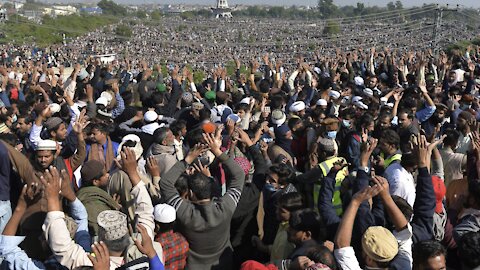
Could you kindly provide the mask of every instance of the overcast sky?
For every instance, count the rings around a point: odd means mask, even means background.
[[[306,0],[302,1],[288,0],[264,0],[260,2],[257,0],[228,0],[229,6],[234,6],[238,4],[258,4],[260,3],[270,5],[308,5],[315,6],[318,0]],[[447,4],[454,5],[461,4],[468,7],[473,7],[480,8],[480,0],[422,0],[403,0],[402,2],[405,7],[418,6],[424,3],[430,3]],[[375,5],[384,6],[390,1],[396,2],[393,0],[370,0],[366,1],[352,0],[334,0],[335,3],[340,6],[347,5],[354,5],[358,2],[362,2],[368,5]],[[181,3],[188,4],[195,4],[214,5],[216,2],[216,0],[163,0],[159,3],[164,3],[177,4]],[[158,3],[158,1],[152,0],[135,0],[141,2],[153,2]]]

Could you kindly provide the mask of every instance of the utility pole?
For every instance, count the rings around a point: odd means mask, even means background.
[[[447,3],[446,7],[440,7],[437,3],[437,7],[435,10],[435,25],[433,33],[433,37],[434,45],[433,43],[434,49],[434,54],[438,56],[439,50],[440,34],[442,26],[443,14],[445,12],[457,12],[458,10],[458,6],[454,9],[449,8],[449,6]]]

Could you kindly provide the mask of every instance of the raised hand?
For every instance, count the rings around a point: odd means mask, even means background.
[[[419,165],[420,169],[422,167],[429,167],[428,161],[429,157],[429,153],[427,144],[426,137],[423,135],[421,135],[418,139],[418,144],[417,149],[418,153]]]
[[[352,202],[356,202],[356,203],[360,204],[364,201],[368,200],[375,196],[379,194],[382,188],[378,185],[377,184],[372,187],[368,186],[362,189],[353,195]]]
[[[248,146],[250,146],[254,144],[248,135],[245,131],[239,128],[236,128],[236,132],[238,133],[238,140],[243,143],[244,143]]]
[[[390,196],[389,189],[389,184],[386,178],[376,175],[372,177],[372,181],[376,184],[375,185],[379,187],[380,191],[379,190],[379,195],[383,198],[387,198],[387,196]]]
[[[61,189],[60,194],[70,202],[72,202],[76,200],[76,196],[74,191],[73,191],[69,176],[66,170],[62,170],[61,173]]]
[[[48,211],[61,211],[61,207],[59,198],[59,194],[61,190],[61,179],[57,169],[50,165],[49,169],[45,170],[44,174],[40,178],[41,183],[44,185],[44,193],[48,203]]]
[[[153,244],[152,240],[148,234],[146,229],[143,225],[139,224],[137,226],[138,233],[139,231],[141,235],[141,242],[139,239],[135,239],[135,244],[140,252],[141,252],[149,257],[150,259],[155,257],[157,254],[153,246]]]
[[[133,150],[128,147],[125,147],[123,151],[121,152],[122,170],[126,172],[129,177],[133,187],[134,186],[135,186],[141,181],[137,171],[137,163],[136,156]]]
[[[109,251],[106,245],[102,240],[100,243],[95,242],[91,247],[94,254],[95,255],[89,254],[87,254],[88,258],[89,258],[93,265],[93,269],[96,270],[106,270],[110,269],[110,260]]]
[[[45,188],[45,194],[47,198],[58,198],[59,195],[61,190],[61,180],[60,176],[56,167],[50,166],[48,170],[47,168],[44,173],[45,174],[40,177],[40,180],[44,186]]]
[[[197,157],[206,152],[209,148],[207,145],[202,144],[198,143],[192,148],[190,150],[187,155],[185,159],[185,162],[188,164],[192,164],[192,163]]]
[[[362,148],[363,150],[360,156],[360,165],[364,167],[368,166],[368,162],[372,154],[378,143],[378,139],[372,138],[371,138],[362,144]]]
[[[201,173],[208,177],[211,177],[211,173],[208,167],[208,165],[206,166],[202,165],[201,162],[198,162],[198,164],[194,163],[193,162],[193,166],[197,172]]]
[[[35,182],[29,185],[25,184],[23,188],[20,196],[17,203],[16,209],[18,210],[25,211],[28,207],[30,205],[36,202],[41,196],[41,189],[38,184],[39,183]]]
[[[206,143],[209,147],[211,151],[214,155],[218,156],[222,154],[222,151],[220,150],[221,144],[217,141],[215,139],[213,135],[211,134],[205,134],[204,132],[203,137]]]
[[[83,129],[91,122],[89,121],[88,120],[88,116],[86,116],[86,109],[83,109],[77,119],[73,127],[74,132],[78,135],[84,134],[83,133]],[[83,139],[83,136],[82,137]]]
[[[153,177],[160,177],[161,173],[160,166],[159,168],[158,163],[155,157],[153,156],[149,156],[151,157],[148,157],[145,167],[146,167],[146,171]]]

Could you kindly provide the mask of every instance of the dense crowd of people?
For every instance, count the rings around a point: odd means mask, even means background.
[[[334,47],[323,48],[334,53],[327,56],[320,51],[310,58],[303,57],[300,50],[283,59],[268,54],[255,56],[251,62],[232,52],[236,72],[231,76],[220,64],[199,82],[194,80],[192,69],[157,62],[147,53],[105,64],[91,57],[80,64],[62,47],[36,52],[27,47],[5,48],[2,54],[0,104],[0,265],[6,269],[293,269],[478,269],[480,265],[480,101],[480,47],[475,46],[436,55],[430,50],[399,50],[387,47],[342,50]],[[138,24],[139,36],[155,38],[158,33]],[[65,72],[66,62],[74,68],[70,74]],[[138,38],[136,48],[149,39]],[[144,45],[145,49],[156,48],[157,44]]]
[[[83,61],[90,55],[115,54],[135,60],[144,59],[150,65],[162,63],[183,65],[187,64],[198,70],[210,71],[214,68],[229,64],[231,58],[235,55],[243,62],[248,62],[255,58],[260,61],[259,55],[269,52],[273,60],[282,58],[284,68],[292,71],[296,68],[295,55],[300,54],[310,61],[314,60],[314,51],[319,50],[323,56],[334,57],[336,48],[348,51],[373,46],[395,48],[401,52],[431,48],[436,46],[441,47],[464,40],[470,40],[476,37],[475,31],[465,31],[465,29],[475,29],[475,25],[465,20],[443,20],[440,29],[436,29],[435,6],[424,6],[396,14],[374,15],[338,21],[338,33],[327,34],[324,30],[329,21],[290,20],[267,18],[234,18],[226,21],[197,17],[181,20],[176,16],[165,16],[158,20],[136,20],[128,17],[117,24],[131,27],[132,37],[116,35],[116,25],[110,25],[71,39],[67,38],[64,45],[55,45],[45,50],[35,48],[32,44],[20,46],[4,46],[0,48],[10,54],[21,54],[26,58],[31,57],[32,51],[38,55],[47,53],[55,63],[73,67],[77,61]]]

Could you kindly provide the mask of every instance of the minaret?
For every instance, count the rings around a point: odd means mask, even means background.
[[[228,7],[228,3],[227,0],[217,0],[216,8],[212,8],[212,12],[213,11],[216,18],[231,18],[233,17],[231,13],[231,8]]]

